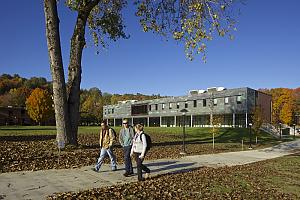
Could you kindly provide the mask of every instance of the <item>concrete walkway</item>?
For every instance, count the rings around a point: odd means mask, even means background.
[[[56,192],[78,191],[92,188],[137,181],[137,176],[127,177],[127,178],[122,175],[124,172],[124,166],[119,166],[118,171],[112,172],[109,165],[105,165],[101,167],[101,172],[97,173],[91,170],[92,166],[88,166],[76,169],[67,169],[55,170],[57,169],[38,171],[29,171],[6,173],[0,174],[0,199],[42,199]],[[269,148],[259,150],[255,150],[235,152],[214,154],[204,155],[188,156],[178,159],[164,159],[149,161],[144,161],[151,170],[151,177],[159,174],[174,173],[191,170],[202,166],[214,167],[240,165],[251,163],[283,156],[291,154],[296,150],[300,150],[300,140],[285,143]]]

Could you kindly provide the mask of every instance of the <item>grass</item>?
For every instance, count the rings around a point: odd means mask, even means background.
[[[49,135],[56,135],[56,130],[55,126],[0,126],[0,136],[14,136]],[[215,143],[239,143],[243,140],[245,143],[249,141],[249,130],[245,128],[220,128],[215,135]],[[170,140],[175,141],[182,141],[182,128],[178,127],[145,127],[145,131],[151,135],[159,135],[159,142],[165,142]],[[211,128],[195,128],[186,128],[186,140],[192,143],[200,140],[204,143],[212,143],[212,137]],[[265,132],[261,132],[258,136],[258,140],[260,144],[277,144],[278,140]],[[100,127],[96,126],[79,126],[79,134],[98,134]],[[291,137],[284,137],[283,140],[288,141],[294,139]],[[114,128],[118,134],[121,127],[114,127]],[[255,137],[256,136],[252,135],[252,142],[255,143]]]

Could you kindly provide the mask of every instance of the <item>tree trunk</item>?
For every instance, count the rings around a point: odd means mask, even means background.
[[[74,31],[71,41],[70,60],[68,71],[68,82],[67,86],[68,102],[68,109],[71,129],[70,136],[69,134],[71,144],[77,145],[78,126],[79,122],[80,113],[79,112],[79,107],[81,75],[82,70],[81,65],[82,55],[83,49],[85,45],[85,28],[89,12],[85,12],[79,11],[77,18],[77,20]]]
[[[59,28],[59,21],[58,17],[56,0],[44,0],[44,8],[46,24],[46,33],[50,65],[53,84],[53,93],[56,124],[57,134],[57,141],[65,141],[65,136],[69,131],[68,112],[65,81],[64,74],[62,58],[60,41]]]

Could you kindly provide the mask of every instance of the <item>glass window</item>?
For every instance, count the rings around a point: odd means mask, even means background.
[[[206,107],[206,99],[203,99],[203,107]]]
[[[215,107],[217,104],[217,99],[213,99],[213,103]]]
[[[229,97],[225,97],[224,100],[224,104],[228,104],[229,102]]]
[[[197,107],[197,100],[195,100],[193,101],[194,107]]]
[[[242,98],[240,95],[238,96],[237,97],[237,104],[241,104]]]
[[[163,102],[162,106],[162,110],[166,109],[165,108],[165,104]]]
[[[151,111],[151,105],[149,105],[149,111]]]
[[[181,108],[180,107],[179,103],[177,103],[177,109]]]
[[[185,108],[188,108],[188,103],[186,102],[185,104]]]
[[[114,109],[112,109],[112,115],[114,113]]]
[[[172,108],[173,105],[172,104],[174,103],[169,103],[169,109],[173,109]]]
[[[158,104],[155,104],[155,110],[158,110]]]

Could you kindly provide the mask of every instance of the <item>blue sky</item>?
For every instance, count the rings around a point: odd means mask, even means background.
[[[143,33],[133,12],[132,6],[124,10],[126,33],[131,35],[129,39],[109,43],[108,49],[101,51],[100,55],[96,55],[96,49],[92,47],[92,41],[87,42],[90,47],[85,49],[83,55],[83,61],[82,88],[99,87],[103,92],[118,93],[135,93],[173,95],[185,95],[189,89],[203,89],[214,86],[223,86],[229,88],[243,87],[264,88],[286,87],[291,88],[300,87],[300,14],[298,10],[300,6],[300,0],[277,1],[271,0],[248,0],[245,5],[241,7],[241,14],[238,18],[237,31],[234,35],[236,39],[218,38],[207,44],[207,64],[203,63],[200,56],[191,62],[185,56],[183,46],[173,41],[167,42],[160,37],[151,33]],[[3,2],[0,8],[0,24],[1,30],[0,45],[0,73],[19,74],[24,77],[41,76],[51,79],[46,42],[44,17],[42,0],[17,0]],[[68,64],[70,40],[75,22],[75,15],[60,3],[59,8],[61,36],[64,64],[66,69]]]

